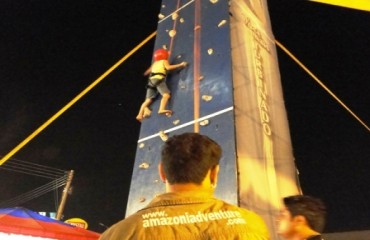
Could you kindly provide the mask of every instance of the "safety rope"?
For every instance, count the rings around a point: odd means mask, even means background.
[[[180,0],[178,0],[177,3],[176,7],[176,11],[172,13],[173,19],[174,20],[173,23],[172,31],[175,32],[175,35],[172,37],[170,39],[169,54],[171,55],[173,47],[173,44],[176,34],[177,36],[176,31],[178,19],[177,12],[179,11],[180,5]]]
[[[194,87],[193,85],[194,91],[194,132],[198,133],[199,131],[199,121],[195,121],[200,118],[200,94],[199,90],[200,72],[200,52],[201,30],[201,1],[199,0],[195,0],[194,26],[194,56],[193,65],[194,71],[193,75],[194,81]]]
[[[174,39],[177,34],[176,31],[178,19],[177,13],[183,8],[190,3],[195,2],[194,27],[194,44],[193,48],[194,54],[194,60],[193,64],[194,70],[193,75],[194,81],[193,85],[194,93],[194,99],[193,97],[194,103],[194,132],[199,132],[199,121],[196,120],[200,118],[200,95],[199,91],[200,69],[200,38],[201,32],[200,34],[201,26],[201,4],[200,0],[195,0],[191,1],[184,5],[185,6],[180,7],[180,0],[178,0],[177,3],[176,10],[168,16],[172,16],[174,21],[172,29],[174,36],[171,37],[169,49],[169,52],[171,55],[174,43]]]
[[[346,110],[361,124],[369,131],[370,131],[370,130],[369,126],[365,125],[367,124],[361,120],[350,108],[346,106],[343,101],[342,101],[327,87],[326,87],[324,83],[320,80],[300,61],[285,47],[279,42],[280,41],[275,40],[276,45],[278,46],[286,53],[303,69],[323,88],[326,91]]]

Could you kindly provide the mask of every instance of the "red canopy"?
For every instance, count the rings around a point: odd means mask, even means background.
[[[33,236],[63,240],[96,240],[99,238],[100,234],[92,231],[86,230],[82,228],[76,227],[69,224],[40,215],[34,212],[24,208],[20,208],[10,208],[0,209],[0,232],[16,234],[23,235]]]

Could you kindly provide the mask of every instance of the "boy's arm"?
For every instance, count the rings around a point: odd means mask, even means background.
[[[185,62],[183,62],[178,64],[170,65],[168,61],[164,61],[164,65],[167,71],[168,69],[168,71],[183,67],[184,67],[188,64]]]
[[[150,74],[151,72],[151,65],[144,73],[143,75],[146,76]]]

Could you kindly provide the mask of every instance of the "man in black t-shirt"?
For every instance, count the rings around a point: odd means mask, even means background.
[[[278,234],[288,240],[324,240],[321,236],[325,223],[326,209],[322,201],[319,199],[308,196],[298,195],[283,198],[284,207],[281,210],[277,220],[277,228]]]

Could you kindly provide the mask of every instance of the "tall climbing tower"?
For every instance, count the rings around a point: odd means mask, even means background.
[[[129,215],[146,205],[156,194],[164,192],[164,185],[159,179],[157,168],[160,158],[160,150],[167,137],[185,132],[197,132],[207,135],[218,142],[223,148],[218,186],[216,190],[216,196],[228,202],[253,210],[262,216],[270,229],[272,239],[279,239],[275,230],[274,218],[280,206],[281,197],[299,193],[288,125],[282,93],[275,46],[268,13],[266,0],[163,0],[159,17],[155,49],[163,48],[169,50],[171,54],[169,60],[172,65],[184,61],[190,63],[185,69],[171,72],[166,79],[172,96],[168,107],[174,112],[170,117],[156,114],[159,106],[159,98],[152,105],[153,114],[148,118],[143,120],[140,131],[126,214]]]

